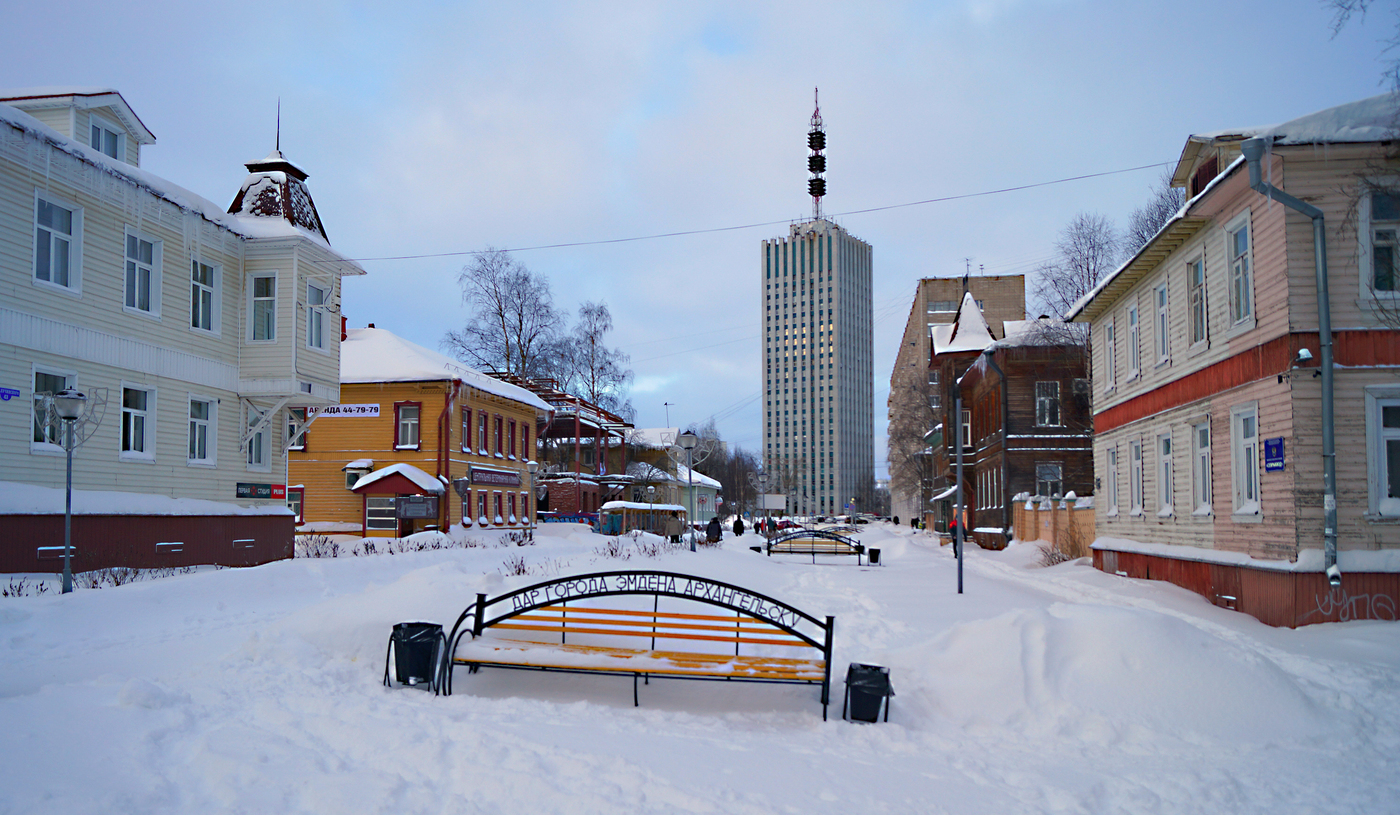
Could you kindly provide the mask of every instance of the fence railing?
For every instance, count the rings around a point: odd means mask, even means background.
[[[1022,493],[1013,500],[1012,515],[1014,536],[1017,541],[1045,541],[1051,544],[1053,550],[1072,558],[1091,556],[1090,545],[1095,538],[1095,513],[1092,496],[1080,498],[1071,493],[1062,498],[1032,496]]]

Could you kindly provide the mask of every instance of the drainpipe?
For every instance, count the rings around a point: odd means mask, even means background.
[[[1263,138],[1253,138],[1242,142],[1241,148],[1248,164],[1250,187],[1257,192],[1309,217],[1313,222],[1316,281],[1320,344],[1322,451],[1324,474],[1324,563],[1328,581],[1333,586],[1341,585],[1341,574],[1337,561],[1337,514],[1335,460],[1333,345],[1330,318],[1324,215],[1320,209],[1292,196],[1261,179],[1261,159],[1266,146]]]

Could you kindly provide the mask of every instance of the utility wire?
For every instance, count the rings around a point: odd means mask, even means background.
[[[1160,162],[1145,165],[978,192],[932,198],[916,201],[848,211],[832,214],[832,218],[861,214],[1002,194],[1077,181],[1168,166],[1176,162]],[[547,244],[509,248],[500,251],[516,252],[625,243],[676,237],[744,230],[791,223],[792,219],[778,220],[704,229],[677,231],[640,236]],[[466,250],[461,251],[392,256],[367,257],[347,259],[356,262],[423,259],[466,256],[483,254],[486,250]]]

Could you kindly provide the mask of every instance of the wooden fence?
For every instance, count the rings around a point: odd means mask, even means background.
[[[1059,500],[1021,495],[1013,502],[1012,513],[1014,537],[1017,541],[1049,541],[1055,550],[1071,558],[1091,557],[1090,546],[1095,538],[1095,511],[1090,500],[1068,497]]]

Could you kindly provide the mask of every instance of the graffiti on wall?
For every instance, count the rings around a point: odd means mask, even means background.
[[[1341,622],[1356,620],[1374,620],[1393,621],[1397,620],[1396,599],[1386,594],[1365,594],[1353,595],[1341,588],[1332,588],[1328,592],[1314,594],[1315,609],[1307,614],[1304,619],[1319,616],[1324,619],[1334,619]]]

